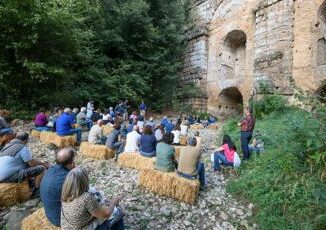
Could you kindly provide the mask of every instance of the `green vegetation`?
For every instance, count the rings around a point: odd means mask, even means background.
[[[256,124],[256,131],[259,130],[265,145],[265,150],[261,155],[253,156],[251,160],[243,165],[239,171],[239,179],[231,181],[228,186],[228,191],[243,199],[253,202],[257,207],[255,220],[259,224],[261,229],[326,229],[325,215],[326,211],[326,186],[325,182],[326,170],[326,112],[325,107],[315,102],[312,114],[296,108],[281,106],[281,96],[266,96],[256,104],[255,110],[259,117]],[[237,119],[233,119],[226,124],[223,130],[225,134],[230,134],[235,142],[240,146]]]
[[[143,99],[155,109],[159,110],[166,106],[171,106],[179,95],[186,96],[180,92],[177,79],[185,45],[186,15],[186,5],[183,0],[170,1],[160,0],[81,0],[77,1],[59,0],[26,0],[22,1],[2,0],[0,6],[0,106],[14,110],[35,110],[42,106],[46,107],[60,105],[79,106],[91,97],[103,107],[120,99],[129,99],[137,103]]]

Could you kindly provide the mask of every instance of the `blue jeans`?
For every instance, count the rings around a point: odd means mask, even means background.
[[[35,129],[35,130],[40,132],[45,131],[49,131],[52,129],[50,127],[46,126],[41,126],[33,128]]]
[[[123,230],[125,229],[124,224],[123,218],[117,222],[110,228],[110,223],[109,221],[105,221],[104,223],[96,228],[96,230]]]
[[[227,161],[226,157],[223,152],[215,152],[214,155],[214,167],[213,165],[214,171],[220,171],[221,169],[220,165],[220,161],[221,161],[223,165],[228,166],[233,166],[233,163],[228,161]]]
[[[79,128],[75,128],[77,129],[71,129],[67,135],[71,135],[76,134],[77,136],[77,143],[80,143],[81,141],[81,129]]]
[[[241,131],[241,146],[243,153],[244,160],[248,160],[250,158],[249,143],[252,137],[252,132],[247,132]]]
[[[90,129],[91,129],[91,128],[93,125],[93,121],[91,119],[87,119],[86,122],[87,124],[87,128]]]
[[[0,136],[3,136],[5,134],[13,133],[13,130],[10,128],[4,128],[0,130]]]
[[[201,186],[205,186],[206,185],[205,172],[205,167],[203,163],[199,162],[197,165],[197,170],[199,178],[199,181]],[[183,177],[187,179],[189,179],[193,180],[197,178],[197,175],[195,176],[183,173],[178,171],[178,174]]]

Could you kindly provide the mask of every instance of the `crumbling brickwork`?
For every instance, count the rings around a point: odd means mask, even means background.
[[[200,97],[192,100],[196,108],[218,115],[227,115],[233,113],[240,112],[252,96],[260,93],[260,82],[267,84],[271,92],[286,95],[292,95],[296,87],[312,94],[324,92],[326,83],[326,0],[200,0],[193,0],[191,7],[191,17],[194,21],[195,26],[187,33],[189,41],[184,63],[181,79],[184,83],[195,82],[202,90]]]

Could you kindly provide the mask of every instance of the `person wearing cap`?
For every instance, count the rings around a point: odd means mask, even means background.
[[[13,131],[8,124],[3,116],[3,114],[0,114],[0,137],[6,134],[12,133]]]
[[[177,171],[180,176],[189,179],[195,179],[198,177],[202,190],[206,185],[205,172],[205,168],[204,163],[200,162],[201,154],[201,138],[197,136],[188,139],[188,146],[182,148],[180,152],[180,156],[178,164],[178,169]]]

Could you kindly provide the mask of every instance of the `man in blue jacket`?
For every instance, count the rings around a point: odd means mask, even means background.
[[[65,148],[61,150],[56,154],[56,164],[49,168],[46,172],[41,182],[40,188],[40,192],[41,198],[45,211],[45,213],[49,221],[55,226],[60,227],[61,202],[62,186],[67,175],[69,171],[75,167],[74,158],[76,154],[73,148]]]
[[[81,129],[79,128],[73,128],[74,121],[71,115],[70,116],[71,111],[70,108],[65,108],[64,111],[61,116],[57,119],[56,124],[56,133],[60,136],[67,136],[72,135],[76,133],[77,135],[77,144],[80,144],[81,140]]]

